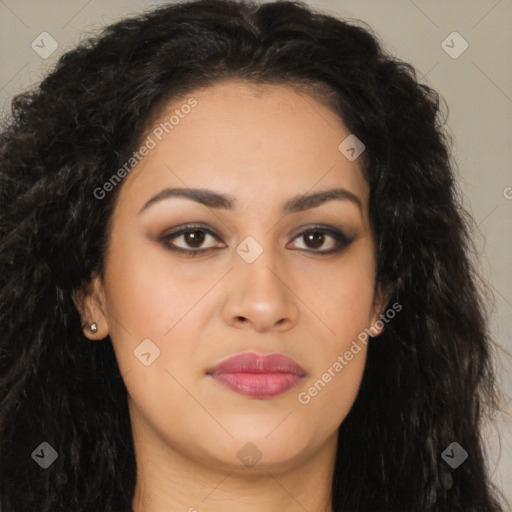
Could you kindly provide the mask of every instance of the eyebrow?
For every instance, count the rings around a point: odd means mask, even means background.
[[[152,205],[167,199],[178,197],[189,199],[214,209],[236,210],[236,197],[228,194],[224,194],[207,189],[201,188],[166,188],[150,198],[141,208],[138,213],[139,214],[146,210]],[[282,214],[285,215],[302,211],[318,207],[326,202],[334,200],[345,201],[349,201],[355,204],[363,215],[363,209],[361,201],[354,193],[342,188],[334,188],[313,193],[296,195],[285,202],[282,208]]]

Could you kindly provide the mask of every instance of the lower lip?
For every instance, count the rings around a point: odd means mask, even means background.
[[[212,374],[212,377],[222,384],[234,391],[240,394],[256,398],[270,398],[283,393],[296,386],[302,378],[298,375],[289,373],[220,373],[218,374]]]

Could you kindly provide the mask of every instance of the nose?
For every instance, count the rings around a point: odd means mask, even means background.
[[[286,262],[274,255],[274,250],[264,250],[257,259],[250,264],[237,254],[234,255],[234,267],[227,277],[229,281],[225,284],[227,295],[222,312],[224,321],[229,325],[241,329],[254,330],[260,333],[270,331],[284,332],[290,329],[297,323],[299,316],[298,299],[294,291],[296,275],[285,269]]]

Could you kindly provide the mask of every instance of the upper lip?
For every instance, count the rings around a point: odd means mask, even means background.
[[[213,368],[207,371],[207,374],[230,373],[288,373],[295,374],[299,376],[305,376],[306,372],[297,362],[290,358],[279,353],[259,354],[251,352],[244,352],[230,357],[224,360]]]

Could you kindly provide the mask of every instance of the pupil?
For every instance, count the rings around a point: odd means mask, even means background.
[[[191,231],[189,232],[185,235],[187,239],[186,242],[190,245],[194,247],[200,246],[204,240],[204,232],[200,230],[194,230],[196,231]],[[198,233],[201,235],[197,236],[193,236]]]
[[[321,246],[323,243],[323,233],[315,232],[311,232],[310,234],[306,235],[308,241],[313,241],[313,242],[312,246],[316,248]],[[315,243],[315,238],[317,241],[317,243]]]

